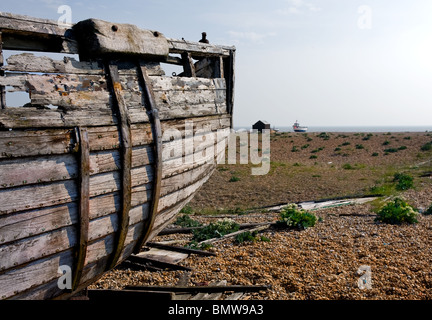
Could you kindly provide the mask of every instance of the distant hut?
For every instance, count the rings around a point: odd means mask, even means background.
[[[257,130],[258,132],[262,132],[262,130],[267,129],[271,130],[270,125],[271,124],[266,121],[259,120],[259,121],[255,123],[252,127],[253,130]]]

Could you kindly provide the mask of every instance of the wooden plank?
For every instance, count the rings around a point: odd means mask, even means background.
[[[256,232],[264,230],[269,228],[271,224],[272,223],[268,223],[268,224],[261,226],[249,229],[244,230],[240,230],[223,236],[218,238],[214,238],[202,241],[198,243],[198,245],[212,243],[221,241],[234,237],[239,234],[246,232]]]
[[[5,131],[0,131],[0,158],[12,158],[19,157],[70,153],[75,147],[74,135],[72,134],[73,130],[67,129],[49,129],[41,130],[29,130],[23,131],[19,130]],[[230,115],[217,115],[198,118],[188,118],[183,121],[175,120],[162,121],[163,141],[169,142],[171,137],[169,130],[179,130],[183,139],[186,136],[193,136],[197,130],[207,127],[212,131],[229,127],[230,121]],[[120,144],[120,140],[117,126],[109,126],[107,127],[88,127],[90,151],[117,149]],[[152,143],[152,130],[150,124],[147,123],[143,124],[135,124],[131,126],[132,134],[132,143],[134,147],[149,145]],[[33,148],[36,144],[39,148]]]
[[[15,213],[23,210],[27,210],[62,204],[78,200],[78,195],[76,182],[72,180],[66,180],[48,184],[36,185],[32,185],[10,189],[0,190],[0,216],[11,212]],[[120,183],[121,179],[121,172],[117,171],[94,175],[90,179],[90,196],[94,197],[118,191],[122,188]],[[145,166],[143,167],[133,168],[131,182],[132,187],[136,186],[145,185],[153,180],[153,172],[152,166]]]
[[[3,38],[1,30],[0,29],[0,77],[2,77],[4,76],[4,72],[1,68],[2,68],[4,64],[3,49]],[[0,85],[0,109],[5,109],[6,107],[6,94],[5,87]]]
[[[120,128],[122,144],[121,143],[122,164],[121,168],[122,172],[121,180],[122,204],[122,208],[119,214],[119,224],[117,238],[117,243],[111,258],[112,259],[108,265],[107,270],[113,268],[117,263],[124,245],[125,240],[129,223],[129,213],[131,206],[131,191],[132,183],[131,168],[132,156],[131,127],[130,120],[123,96],[117,66],[113,64],[109,64],[108,66],[113,93],[115,97],[120,118]]]
[[[198,42],[194,42],[190,41],[173,39],[168,38],[169,48],[169,53],[179,53],[188,52],[196,56],[229,56],[229,51],[235,47],[219,46]]]
[[[0,172],[0,189],[51,182],[70,180],[78,177],[78,166],[77,159],[71,154],[63,155],[45,156],[41,157],[9,160],[3,160],[1,163],[2,169]],[[119,149],[118,150],[106,151],[91,153],[89,157],[90,167],[89,171],[91,176],[112,171],[117,171],[121,166],[121,157]],[[132,168],[148,165],[152,164],[152,154],[149,146],[134,148],[132,151]]]
[[[54,109],[32,107],[7,109],[0,112],[0,127],[17,129],[21,128],[86,126],[91,127],[118,124],[118,117],[110,108],[110,95],[107,91],[105,77],[97,75],[79,75],[65,74],[60,76],[53,74],[37,75],[31,74],[29,75],[19,75],[0,78],[0,85],[13,86],[21,91],[25,90],[30,93],[32,105],[46,106],[51,105],[59,107]],[[163,77],[157,77],[156,81],[152,80],[152,87],[157,82],[162,90],[155,90],[155,102],[161,120],[206,116],[220,114],[226,114],[227,110],[224,79],[180,78],[183,80],[167,80]],[[149,122],[148,116],[141,105],[142,98],[137,80],[133,79],[125,83],[124,98],[129,111],[132,123]]]
[[[56,60],[46,56],[36,56],[31,53],[22,53],[20,54],[12,55],[7,58],[7,65],[0,68],[1,71],[30,72],[57,73],[92,75],[104,75],[105,73],[103,65],[101,61],[78,61],[73,58],[66,57],[62,60]],[[132,75],[136,74],[136,68],[135,64],[122,61],[118,63],[119,75]],[[161,68],[159,63],[146,61],[141,63],[146,66],[150,76],[161,76],[165,74]]]
[[[217,254],[212,252],[187,248],[185,247],[180,247],[168,245],[166,245],[158,243],[149,242],[145,245],[149,247],[157,248],[169,251],[179,252],[183,253],[194,254],[205,256],[217,256]]]
[[[89,215],[90,207],[89,203],[90,193],[90,151],[88,139],[88,134],[86,128],[76,128],[79,144],[79,161],[80,167],[78,183],[79,195],[79,213],[78,236],[78,243],[75,264],[73,269],[72,290],[76,289],[80,283],[85,263],[89,238]]]
[[[85,59],[93,57],[100,58],[106,56],[113,56],[116,54],[131,55],[149,58],[158,58],[167,57],[169,52],[168,42],[161,32],[140,29],[134,25],[126,24],[117,24],[97,19],[89,19],[79,22],[74,25],[73,29],[80,44],[81,51],[80,53]]]
[[[127,259],[133,262],[137,262],[143,264],[149,263],[157,267],[168,269],[186,271],[192,271],[192,269],[188,267],[186,267],[172,263],[153,259],[147,257],[134,255],[132,255]],[[129,289],[133,287],[127,287]]]
[[[141,257],[168,263],[175,264],[176,264],[182,261],[188,257],[189,255],[188,253],[184,253],[180,252],[166,250],[158,248],[150,248],[150,250],[142,252],[136,254],[137,257]]]
[[[59,24],[57,21],[31,17],[22,15],[0,12],[0,28],[4,35],[4,49],[13,50],[24,50],[37,51],[56,52],[76,54],[78,50],[77,42],[75,41],[73,32],[69,28],[71,26]]]
[[[196,77],[195,67],[193,62],[191,54],[187,52],[184,52],[181,54],[184,71],[181,75],[181,76],[188,77]]]
[[[2,244],[32,236],[74,224],[78,222],[78,211],[77,204],[73,202],[57,206],[25,211],[18,214],[3,216],[0,217],[0,229],[1,233],[0,244]],[[194,169],[191,173],[185,172],[183,175],[171,177],[163,180],[161,196],[167,195],[196,182],[206,177],[212,168],[208,166],[203,166],[202,168]],[[90,198],[90,219],[95,219],[115,212],[120,209],[120,196],[118,192],[115,192],[104,195]],[[143,184],[145,185],[132,187],[132,193],[131,206],[135,207],[145,203],[151,199],[151,184]],[[191,178],[184,178],[192,174]]]
[[[147,240],[149,236],[155,220],[158,210],[160,196],[162,183],[162,167],[163,163],[162,154],[162,128],[158,110],[156,106],[154,93],[150,85],[150,81],[147,70],[144,66],[140,66],[139,71],[141,86],[143,88],[144,96],[144,100],[153,125],[152,129],[154,145],[154,153],[155,157],[154,166],[154,183],[151,203],[151,207],[147,221],[144,222],[142,234],[140,238],[137,242],[136,248],[134,250],[135,253],[139,253],[141,248]]]

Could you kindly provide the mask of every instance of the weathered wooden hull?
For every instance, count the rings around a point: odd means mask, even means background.
[[[140,31],[129,25],[116,25],[90,20],[71,28],[57,26],[51,22],[32,18],[31,29],[25,22],[31,19],[20,17],[18,26],[16,17],[9,14],[0,14],[0,34],[4,49],[80,53],[81,62],[69,59],[57,60],[25,53],[11,56],[1,69],[0,94],[2,105],[0,112],[0,299],[66,299],[87,286],[124,260],[164,228],[207,180],[215,169],[217,161],[225,156],[225,147],[232,124],[234,69],[234,48],[166,39],[160,33]],[[86,28],[99,30],[108,26],[116,33],[125,30],[145,39],[130,49],[127,44],[113,49],[101,39],[93,39],[93,33],[84,37]],[[6,90],[29,92],[30,103],[22,107],[7,107]],[[174,77],[166,76],[160,66],[160,61],[184,65],[184,73]],[[65,288],[59,285],[65,265],[71,269],[72,286]],[[97,41],[96,48],[89,47],[88,41]],[[152,35],[157,38],[155,43],[145,40]],[[120,35],[115,41],[117,46],[125,38]],[[181,53],[181,58],[173,57],[168,53]]]

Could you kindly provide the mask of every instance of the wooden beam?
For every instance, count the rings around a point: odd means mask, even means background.
[[[271,222],[267,224],[254,228],[244,230],[240,230],[223,236],[218,238],[214,238],[202,241],[198,243],[198,246],[204,244],[212,243],[217,242],[230,238],[237,236],[239,234],[246,232],[256,232],[264,230],[270,227],[271,226]]]
[[[4,75],[4,71],[2,70],[1,69],[2,68],[4,64],[3,49],[3,41],[2,32],[0,31],[0,77],[3,77]],[[5,109],[6,107],[6,95],[5,86],[1,86],[0,84],[0,109]]]
[[[191,53],[185,52],[183,52],[182,55],[182,59],[184,71],[182,74],[182,76],[187,77],[196,77],[195,67],[192,58]]]
[[[123,250],[124,245],[128,229],[129,219],[129,213],[131,206],[131,174],[132,152],[131,129],[131,124],[128,113],[127,107],[124,100],[122,92],[122,88],[119,77],[117,65],[113,64],[109,64],[108,69],[111,81],[113,91],[113,95],[117,103],[116,103],[120,120],[121,146],[122,164],[121,168],[122,174],[121,184],[122,184],[122,202],[121,210],[119,214],[119,219],[117,236],[117,240],[107,270],[112,269],[117,263]]]
[[[175,270],[188,271],[192,271],[192,269],[191,268],[175,264],[152,259],[145,257],[138,256],[134,255],[130,255],[127,260],[144,265],[149,263],[155,266],[155,267],[164,268]]]
[[[21,15],[0,12],[0,29],[3,33],[4,49],[15,50],[22,50],[41,51],[78,54],[78,46],[72,30],[70,29],[71,25],[60,25],[57,21],[37,18]]]
[[[141,86],[143,89],[145,106],[148,112],[150,120],[152,124],[152,130],[154,146],[154,184],[152,196],[152,200],[148,219],[144,223],[142,234],[137,243],[133,253],[138,253],[147,240],[153,227],[158,211],[158,207],[162,182],[162,129],[158,111],[156,107],[155,98],[151,85],[151,81],[145,66],[139,65],[138,72]]]
[[[212,252],[200,250],[190,249],[191,248],[173,246],[150,242],[146,244],[146,246],[151,247],[177,252],[195,254],[205,256],[217,256],[217,254]]]
[[[76,290],[80,283],[85,263],[89,238],[89,223],[90,201],[90,150],[89,146],[88,133],[86,128],[76,128],[77,141],[79,141],[79,159],[78,163],[80,167],[78,182],[79,194],[79,225],[78,238],[79,238],[76,256],[76,261],[73,275],[72,290]]]
[[[182,53],[186,51],[190,53],[194,56],[217,56],[230,57],[230,50],[234,50],[234,47],[222,46],[197,42],[188,41],[184,40],[180,40],[167,38],[169,45],[169,49],[170,53]]]

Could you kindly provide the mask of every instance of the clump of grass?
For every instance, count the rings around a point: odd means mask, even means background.
[[[399,151],[398,149],[394,148],[387,148],[389,149],[385,149],[384,152],[388,154],[391,153],[395,153]]]
[[[336,152],[343,150],[339,147],[337,147],[333,150]]]
[[[386,146],[390,144],[390,141],[386,140],[383,144],[383,146]]]
[[[371,155],[374,157],[380,156],[379,155],[379,153],[375,152]]]
[[[432,203],[431,206],[422,214],[427,215],[432,215]]]
[[[343,142],[341,146],[347,146],[351,144],[350,142],[344,142],[344,144]]]
[[[263,236],[258,236],[258,232],[256,231],[253,232],[247,231],[244,232],[239,234],[235,237],[235,243],[241,244],[245,242],[254,242],[258,241],[269,242],[271,241],[270,238]]]
[[[293,146],[291,150],[291,152],[298,152],[299,151],[297,146]]]
[[[359,149],[364,149],[364,146],[362,144],[358,144],[355,146],[357,150],[358,149],[361,150]]]
[[[311,159],[317,159],[318,157],[316,155],[312,155],[308,158]]]
[[[393,201],[388,203],[378,211],[377,216],[375,220],[376,221],[392,224],[401,224],[405,223],[412,224],[418,222],[417,217],[418,213],[406,202],[400,198],[395,198]]]
[[[229,182],[235,182],[240,181],[240,178],[236,176],[232,176],[229,180]]]
[[[421,148],[422,151],[428,151],[432,150],[432,143],[429,142],[429,143],[424,144]]]
[[[329,140],[330,139],[330,135],[325,132],[323,132],[318,135],[316,136],[320,138],[321,138],[325,140]]]
[[[347,163],[343,165],[342,164],[342,168],[346,170],[353,170],[356,168],[351,165],[352,164]]]
[[[227,234],[238,231],[240,226],[234,220],[227,218],[221,219],[215,222],[213,222],[208,225],[204,227],[199,229],[193,230],[193,236],[192,240],[198,242],[214,238],[219,238]]]
[[[396,173],[395,175],[394,173],[394,177],[393,181],[396,182],[397,182],[396,189],[396,190],[400,191],[404,191],[413,188],[414,184],[413,182],[414,178],[411,176],[406,174],[400,173]]]
[[[280,217],[278,221],[277,220],[277,225],[281,227],[286,227],[296,229],[305,229],[309,227],[313,227],[316,224],[317,218],[314,214],[300,208],[296,204],[292,204],[283,208],[280,213]]]
[[[183,207],[180,211],[180,213],[187,214],[192,214],[194,212],[191,206],[189,205],[187,205]]]
[[[323,150],[324,150],[325,147],[319,147],[319,148],[312,150],[311,153],[317,153]]]
[[[186,215],[179,216],[175,222],[173,223],[176,225],[187,228],[192,227],[199,227],[203,225],[199,222],[191,218],[189,215],[185,214]]]

